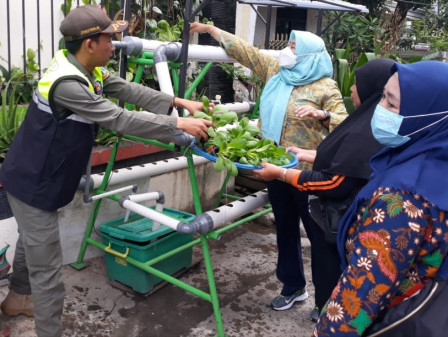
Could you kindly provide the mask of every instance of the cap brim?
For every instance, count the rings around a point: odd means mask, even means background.
[[[127,29],[129,25],[128,21],[123,20],[119,20],[117,21],[112,21],[110,25],[105,29],[101,31],[101,33],[110,34],[108,33],[113,34],[122,32]]]

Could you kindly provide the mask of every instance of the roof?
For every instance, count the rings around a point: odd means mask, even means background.
[[[253,5],[262,6],[285,7],[291,7],[321,10],[343,11],[352,12],[360,12],[367,13],[369,12],[366,6],[352,4],[344,1],[336,0],[271,0],[238,0],[239,3]]]

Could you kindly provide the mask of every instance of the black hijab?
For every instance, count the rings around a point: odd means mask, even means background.
[[[380,100],[383,89],[390,76],[390,70],[395,61],[383,58],[371,60],[355,71],[357,91],[362,104],[352,113],[332,132],[324,139],[317,149],[317,155],[313,166],[313,170],[355,178],[368,179],[371,173],[371,169],[369,163],[370,158],[382,148],[382,145],[378,143],[372,134],[371,127],[371,119],[376,106]]]

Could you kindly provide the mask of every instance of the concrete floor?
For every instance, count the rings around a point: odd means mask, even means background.
[[[104,257],[90,260],[89,268],[78,271],[68,266],[63,267],[66,296],[63,318],[64,324],[63,337],[181,337],[197,337],[216,336],[217,330],[211,304],[179,288],[169,284],[146,296],[133,292],[126,288],[108,280]],[[269,307],[270,300],[278,294],[281,286],[275,275],[276,254],[275,231],[271,214],[222,234],[221,239],[209,241],[212,260],[225,333],[229,337],[285,337],[310,336],[314,325],[309,319],[309,314],[314,305],[310,269],[310,251],[309,242],[306,238],[302,239],[304,250],[304,260],[310,298],[301,303],[297,303],[288,311],[274,311]],[[207,281],[201,247],[195,246],[193,252],[193,266],[177,278],[207,292]],[[22,316],[10,318],[0,314],[0,326],[11,328],[11,337],[35,337],[33,319]],[[0,288],[0,302],[7,292],[7,286],[3,284]]]

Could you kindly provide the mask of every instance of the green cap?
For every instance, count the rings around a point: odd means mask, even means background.
[[[84,5],[76,8],[69,13],[62,22],[60,26],[60,30],[64,37],[65,41],[73,41],[81,39],[100,33],[110,34],[111,33],[119,33],[125,30],[128,26],[128,21],[123,20],[112,21],[102,7],[95,5]]]

